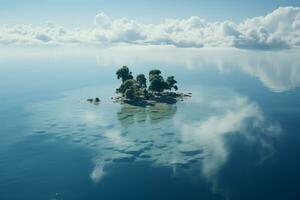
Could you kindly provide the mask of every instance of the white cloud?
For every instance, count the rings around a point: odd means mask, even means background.
[[[251,148],[255,147],[259,155],[259,159],[258,163],[260,163],[272,156],[275,150],[271,141],[270,138],[274,138],[281,134],[281,126],[277,123],[268,123],[262,112],[257,104],[248,100],[247,98],[237,96],[228,101],[220,100],[212,101],[208,104],[210,107],[214,107],[218,110],[222,110],[222,112],[211,116],[204,120],[187,123],[182,122],[182,139],[183,143],[189,143],[195,146],[203,149],[204,154],[209,156],[203,157],[201,166],[200,167],[201,172],[212,185],[212,189],[216,192],[219,190],[218,181],[218,173],[227,162],[230,156],[232,144],[226,142],[226,136],[236,134],[234,135],[239,135],[245,138],[246,144]]]
[[[111,23],[111,21],[109,17],[103,13],[100,13],[96,15],[94,19],[94,24],[98,26],[104,28],[106,28],[110,27]]]
[[[42,34],[37,34],[35,37],[36,39],[41,41],[44,42],[48,42],[52,40],[52,38],[48,35],[44,33],[40,33]]]
[[[105,175],[106,173],[105,174],[103,167],[104,169],[104,166],[100,164],[96,164],[93,170],[90,175],[90,178],[96,183],[100,182]]]
[[[211,156],[204,158],[203,163],[202,169],[204,174],[208,177],[215,175],[222,166],[227,160],[228,150],[224,142],[224,136],[228,134],[247,133],[247,128],[253,129],[257,124],[262,124],[263,120],[263,116],[260,110],[256,104],[250,102],[245,98],[237,97],[230,102],[224,102],[220,101],[211,103],[211,106],[216,107],[219,109],[223,109],[225,110],[224,114],[216,115],[210,117],[204,121],[200,121],[195,123],[189,123],[184,125],[182,133],[183,141],[190,142],[195,145],[205,147],[205,151]],[[253,125],[249,125],[249,120],[254,120],[252,124]]]
[[[177,47],[221,47],[233,47],[249,49],[276,49],[296,47],[300,46],[300,7],[281,7],[264,16],[256,17],[248,19],[240,23],[236,23],[231,21],[217,22],[208,22],[196,16],[181,20],[173,19],[166,19],[163,23],[157,24],[146,24],[125,18],[115,19],[111,19],[103,13],[97,14],[94,19],[95,27],[90,29],[67,30],[52,23],[48,23],[42,27],[35,27],[30,25],[0,26],[0,44],[44,44],[49,45],[78,44],[89,45],[131,43],[145,45],[149,44],[160,45],[173,45]]]
[[[125,137],[123,137],[120,131],[116,129],[111,129],[113,130],[107,130],[103,135],[109,139],[114,145],[121,146],[127,146],[131,145],[131,142],[127,141]]]
[[[300,30],[298,26],[300,18],[300,7],[282,7],[277,9],[271,13],[263,17],[257,17],[247,20],[239,26],[243,33],[243,37],[239,38],[237,42],[237,46],[245,47],[260,48],[277,48],[295,46],[299,46],[299,36]]]

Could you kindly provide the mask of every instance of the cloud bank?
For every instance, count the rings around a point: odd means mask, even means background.
[[[245,49],[258,49],[263,50],[274,49],[291,48],[300,46],[300,7],[281,7],[266,15],[247,19],[239,24],[232,21],[214,22],[209,22],[197,16],[193,16],[187,19],[167,19],[163,22],[159,24],[146,24],[125,18],[116,19],[112,19],[104,13],[100,13],[95,16],[94,21],[95,27],[88,29],[69,30],[50,22],[40,27],[29,25],[16,25],[12,26],[4,25],[0,26],[0,44],[29,45],[63,45],[70,44],[93,45],[113,45],[125,43],[144,45],[171,45],[184,48],[189,47],[199,48],[202,47],[233,47]]]

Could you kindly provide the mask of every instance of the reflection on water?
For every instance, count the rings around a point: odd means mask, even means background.
[[[125,127],[131,126],[135,123],[145,123],[148,121],[152,124],[159,123],[166,119],[172,119],[175,114],[176,114],[177,106],[173,104],[174,105],[170,104],[158,103],[154,106],[144,107],[137,106],[133,106],[128,104],[123,104],[121,108],[120,112],[117,112],[118,119],[121,124]]]
[[[201,187],[209,187],[219,194],[229,195],[233,199],[262,199],[266,196],[281,198],[282,194],[299,196],[297,188],[299,173],[298,144],[299,94],[300,70],[299,50],[295,49],[281,51],[263,52],[229,49],[178,49],[171,47],[124,47],[99,49],[59,51],[54,46],[52,50],[38,49],[18,52],[27,59],[18,59],[17,51],[1,51],[0,59],[2,72],[0,76],[2,121],[0,153],[0,175],[2,192],[12,193],[16,190],[23,189],[18,195],[23,195],[28,188],[25,183],[36,189],[37,185],[51,193],[70,189],[78,199],[80,194],[90,195],[91,183],[96,183],[94,196],[104,188],[114,189],[108,182],[114,185],[122,179],[128,185],[126,181],[134,174],[140,178],[142,193],[147,189],[152,192],[153,182],[145,184],[147,177],[143,176],[144,169],[127,174],[127,166],[134,168],[142,163],[159,172],[154,185],[161,190],[177,191],[176,185],[184,179],[197,179],[196,186],[183,182],[182,192],[201,193]],[[119,84],[113,75],[118,67],[125,63],[136,73],[147,73],[150,68],[157,67],[167,74],[174,74],[180,85],[180,90],[193,93],[193,97],[173,105],[158,104],[153,107],[138,107],[113,103],[110,98],[114,95],[116,86],[104,86],[111,83]],[[163,181],[175,180],[172,185],[160,185],[160,173],[167,169]],[[101,97],[98,107],[86,102],[86,98]],[[83,183],[78,176],[78,172],[87,180]],[[69,184],[77,181],[79,190]],[[65,186],[61,189],[54,187],[58,183]],[[101,87],[81,88],[93,85],[101,85]],[[45,196],[44,190],[40,190],[41,199]],[[69,174],[64,173],[68,168],[73,168]],[[45,179],[50,180],[48,184],[41,184]],[[281,131],[286,134],[278,140]],[[63,91],[70,91],[58,96]],[[56,175],[64,178],[55,179]],[[126,169],[120,173],[119,168]],[[27,136],[28,132],[35,137]],[[58,145],[63,147],[54,150]],[[68,180],[63,180],[67,174]]]
[[[300,54],[299,49],[280,51],[263,52],[261,51],[252,51],[233,49],[179,49],[171,47],[119,47],[117,48],[106,49],[97,53],[97,57],[98,65],[102,67],[109,66],[113,63],[116,66],[120,66],[124,63],[128,63],[131,66],[142,66],[146,63],[159,63],[160,66],[179,66],[191,71],[195,71],[199,69],[214,68],[220,72],[225,74],[237,69],[240,70],[249,75],[257,78],[269,89],[276,92],[281,92],[293,89],[299,86],[300,82],[300,61],[298,58]],[[113,54],[115,56],[109,56]]]
[[[0,61],[5,63],[9,60],[17,61],[15,60],[35,61],[40,60],[51,61],[56,60],[60,62],[69,62],[74,60],[78,63],[84,61],[81,65],[85,65],[92,62],[104,71],[112,70],[113,74],[117,68],[125,64],[131,67],[133,71],[137,71],[142,72],[140,67],[152,69],[154,65],[164,70],[175,70],[178,66],[184,74],[186,72],[196,73],[200,70],[211,69],[215,69],[223,75],[239,70],[248,75],[257,78],[266,87],[272,91],[281,92],[290,90],[299,86],[300,82],[300,61],[299,57],[300,53],[300,49],[295,49],[276,51],[256,51],[242,50],[231,48],[200,48],[202,49],[190,48],[183,49],[169,46],[128,46],[124,46],[105,48],[75,48],[70,49],[66,48],[41,49],[37,48],[24,51],[24,49],[12,48],[2,48],[0,54]],[[2,76],[3,80],[7,80],[5,76]],[[22,68],[17,69],[22,71]],[[107,79],[107,76],[102,79]]]
[[[279,135],[281,131],[279,124],[275,123],[271,123],[266,120],[258,105],[244,97],[234,96],[232,98],[224,100],[216,99],[212,100],[207,106],[211,107],[215,112],[204,119],[191,122],[183,122],[181,126],[181,140],[185,143],[202,148],[205,155],[201,161],[201,165],[197,166],[201,169],[201,174],[205,176],[209,182],[211,182],[214,190],[219,190],[217,181],[219,172],[229,159],[231,150],[235,148],[228,144],[228,140],[225,139],[229,137],[239,136],[246,140],[247,148],[250,149],[255,146],[259,152],[256,163],[262,162],[274,153],[274,149],[270,139]]]
[[[192,176],[205,177],[211,184],[215,190],[218,186],[218,173],[227,162],[232,148],[227,138],[240,137],[247,141],[246,148],[254,148],[258,151],[256,162],[261,162],[274,152],[272,139],[280,134],[281,129],[278,123],[272,122],[266,118],[257,104],[229,89],[221,88],[209,88],[199,87],[193,88],[193,98],[180,102],[176,105],[158,104],[152,107],[137,107],[129,105],[112,104],[110,100],[103,100],[98,107],[84,102],[77,101],[85,94],[91,94],[95,91],[101,91],[101,88],[83,89],[68,93],[61,98],[32,105],[28,110],[33,113],[29,121],[35,134],[43,134],[59,140],[64,140],[91,150],[95,152],[95,157],[91,160],[96,164],[89,177],[96,183],[105,178],[109,178],[110,164],[118,164],[124,162],[130,162],[148,161],[154,165],[172,167],[175,175],[179,171],[193,171]]]

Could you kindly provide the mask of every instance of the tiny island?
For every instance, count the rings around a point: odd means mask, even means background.
[[[147,77],[143,74],[139,74],[134,78],[131,72],[127,66],[124,66],[117,70],[116,74],[118,79],[121,79],[122,82],[119,88],[116,89],[116,93],[121,95],[113,98],[114,102],[118,102],[125,103],[138,106],[151,106],[156,104],[154,103],[160,103],[175,104],[179,100],[183,100],[184,97],[191,97],[191,93],[185,94],[176,92],[178,89],[177,82],[174,76],[170,76],[165,79],[162,75],[161,70],[157,69],[150,70],[148,78],[149,82],[149,86],[147,88]]]
[[[185,97],[191,97],[192,93],[188,93],[186,94],[177,92],[178,88],[177,83],[174,76],[168,76],[165,80],[159,69],[154,69],[149,71],[149,75],[148,80],[144,74],[139,74],[134,78],[131,72],[127,66],[124,66],[117,70],[116,74],[118,79],[121,79],[122,82],[119,88],[116,89],[116,93],[120,96],[110,98],[116,103],[124,103],[137,106],[153,106],[157,103],[175,104],[178,100],[183,101]],[[100,98],[96,97],[87,99],[88,102],[98,106],[101,101]],[[147,82],[149,82],[149,86],[147,86]]]

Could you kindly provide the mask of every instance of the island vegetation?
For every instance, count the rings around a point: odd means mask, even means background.
[[[165,79],[162,75],[161,70],[157,69],[150,70],[148,76],[148,80],[144,74],[138,74],[135,78],[132,73],[126,65],[117,70],[116,74],[118,79],[121,79],[122,82],[119,88],[116,89],[116,93],[121,95],[113,99],[117,102],[122,102],[134,105],[140,106],[153,105],[156,103],[165,103],[172,104],[176,103],[178,99],[183,99],[183,98],[191,95],[190,93],[188,94],[177,93],[178,88],[177,83],[174,76],[170,76]]]

